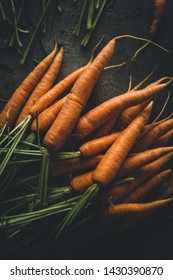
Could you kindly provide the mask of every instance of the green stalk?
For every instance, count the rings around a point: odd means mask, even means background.
[[[7,126],[7,121],[3,126],[0,131],[0,138],[1,138]]]
[[[12,35],[10,40],[9,45],[10,47],[14,45],[14,41],[16,33],[17,33],[17,34],[16,38],[19,46],[22,47],[22,46],[23,45],[19,44],[20,42],[21,44],[20,39],[18,43],[18,37],[19,39],[18,35],[18,26],[17,26],[20,19],[20,18],[22,11],[25,1],[26,0],[23,0],[20,6],[19,13],[18,11],[17,20],[15,15],[15,24],[16,22],[15,26],[15,30]],[[14,13],[15,11],[15,6],[14,8]],[[16,13],[13,14],[16,15]],[[13,5],[14,7],[14,2]]]
[[[76,203],[72,209],[62,221],[58,227],[58,232],[56,236],[55,241],[68,229],[74,220],[87,206],[92,199],[98,194],[99,188],[100,188],[98,184],[94,184],[89,188],[88,188],[80,198],[78,202]]]
[[[15,138],[5,157],[2,162],[0,166],[0,176],[1,176],[9,161],[15,149],[25,132],[31,120],[31,116],[29,116],[25,123],[19,132],[18,137]]]
[[[31,38],[29,43],[20,61],[20,64],[24,64],[29,52],[35,37],[37,33],[39,27],[41,23],[48,8],[50,4],[51,0],[48,0],[48,1],[45,6],[45,9],[44,9],[40,18],[36,26]]]
[[[90,29],[88,33],[85,37],[81,43],[82,44],[80,45],[85,47],[88,43],[90,39],[93,32],[94,31],[98,21],[101,15],[107,1],[108,0],[104,0],[100,8],[96,17],[94,21],[91,29]]]
[[[16,11],[15,6],[13,0],[11,0],[12,12],[13,10],[14,18],[14,22],[15,34],[14,32],[16,39],[17,42],[19,46],[20,47],[24,46],[23,45],[19,37],[18,30],[18,26],[17,28],[19,18],[17,21],[16,15]],[[14,45],[11,43],[14,43],[10,40],[9,46],[10,46]],[[10,45],[11,44],[13,45]]]
[[[41,28],[42,32],[45,33],[46,33],[46,17],[44,16],[42,21]],[[42,0],[42,8],[44,12],[44,10],[46,5],[45,0]]]
[[[4,11],[1,0],[0,2],[0,9],[2,16],[2,18],[4,21],[7,20],[7,17]]]
[[[100,5],[100,0],[95,0],[95,8],[98,9],[99,9]]]
[[[82,9],[79,19],[78,23],[77,23],[73,32],[74,35],[79,36],[80,31],[81,27],[82,20],[83,18],[87,3],[87,0],[84,0],[83,8]]]
[[[95,4],[94,1],[96,0],[90,0],[89,8],[88,12],[87,21],[87,26],[86,26],[88,30],[89,28],[89,31],[92,27],[93,16],[95,8]]]

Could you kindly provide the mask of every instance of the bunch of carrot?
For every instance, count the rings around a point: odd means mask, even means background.
[[[37,188],[37,199],[32,210],[33,215],[24,215],[22,219],[16,216],[7,218],[9,225],[14,223],[21,224],[28,224],[34,220],[44,218],[43,211],[48,215],[54,215],[58,213],[65,213],[58,226],[57,238],[69,227],[77,215],[88,206],[98,196],[105,209],[103,217],[109,225],[121,217],[131,220],[131,216],[137,217],[137,221],[150,212],[172,201],[172,193],[165,198],[157,196],[151,200],[148,197],[167,180],[171,177],[172,171],[169,164],[173,157],[173,148],[170,144],[173,134],[173,118],[169,118],[159,121],[149,122],[154,104],[154,98],[158,95],[164,93],[173,80],[168,77],[164,77],[142,88],[137,87],[110,99],[86,112],[85,108],[89,99],[98,80],[114,54],[117,40],[113,37],[92,61],[70,74],[53,86],[54,82],[59,71],[63,56],[63,47],[56,55],[57,49],[56,43],[54,50],[28,75],[9,100],[0,115],[0,140],[2,161],[0,168],[2,177],[16,151],[19,153],[21,140],[24,134],[28,134],[32,131],[40,136],[38,148],[42,156],[42,174],[39,180],[39,191]],[[53,195],[54,189],[47,186],[66,176],[70,176],[70,185],[66,190],[71,197],[71,204],[58,204],[49,210],[49,203],[59,198],[59,192]],[[79,157],[58,161],[53,160],[55,154],[63,154],[67,149],[72,158],[75,153]],[[38,209],[38,204],[45,209],[48,205],[47,211]],[[12,147],[8,144],[9,136],[11,138]],[[4,216],[2,224],[6,224]],[[10,135],[5,136],[7,130]],[[51,191],[51,197],[49,193],[49,187]]]

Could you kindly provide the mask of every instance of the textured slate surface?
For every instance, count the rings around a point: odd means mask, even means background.
[[[102,17],[87,48],[85,49],[80,47],[80,42],[84,36],[85,30],[83,29],[79,38],[74,37],[72,33],[78,18],[83,1],[78,0],[75,4],[72,0],[64,0],[59,1],[62,11],[60,14],[57,10],[57,1],[52,1],[47,17],[47,21],[48,25],[46,34],[39,34],[40,39],[36,39],[25,65],[19,65],[19,55],[15,50],[11,49],[4,44],[4,40],[8,37],[8,29],[5,29],[1,20],[0,24],[0,99],[8,99],[14,90],[34,66],[33,58],[42,59],[45,54],[39,41],[40,40],[47,54],[53,47],[54,36],[57,36],[60,45],[64,45],[65,51],[61,72],[57,80],[60,79],[78,67],[85,64],[89,59],[93,48],[103,35],[105,36],[102,46],[116,35],[127,34],[149,38],[149,26],[151,21],[152,11],[152,0],[147,0],[143,1],[137,0],[113,0],[111,5],[105,9]],[[165,17],[160,28],[160,33],[156,36],[155,41],[171,51],[163,58],[164,52],[155,46],[150,46],[140,54],[137,60],[132,63],[131,58],[134,53],[142,43],[131,39],[123,39],[117,42],[117,47],[113,58],[110,64],[117,64],[127,60],[127,65],[120,68],[105,71],[94,90],[93,94],[87,107],[87,109],[115,95],[120,94],[128,88],[129,76],[132,75],[133,86],[135,85],[145,77],[162,58],[162,61],[160,65],[150,80],[151,81],[163,76],[172,76],[173,72],[172,61],[173,63],[173,24],[172,20],[173,12],[173,2],[169,0]],[[70,256],[70,258],[93,259],[91,258],[103,259],[154,258],[167,258],[172,255],[172,245],[170,241],[173,230],[170,219],[161,219],[155,226],[150,221],[115,238],[106,239],[96,241],[81,252]],[[27,1],[26,9],[26,13],[22,20],[23,27],[27,26],[29,15],[31,16],[33,23],[37,22],[40,12],[40,1],[32,1]],[[154,115],[160,110],[162,103],[166,98],[165,95],[155,99],[156,103],[154,107]],[[171,113],[173,97],[171,97],[168,107],[164,115]],[[25,34],[22,39],[25,47],[28,41],[28,38]],[[3,104],[1,101],[1,109]],[[158,234],[158,238],[154,237]],[[56,258],[56,254],[52,257]]]

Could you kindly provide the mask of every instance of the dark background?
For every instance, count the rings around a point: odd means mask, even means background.
[[[53,49],[55,35],[57,37],[59,44],[64,46],[64,58],[60,74],[57,78],[57,81],[79,67],[85,64],[89,59],[93,48],[103,35],[105,36],[100,48],[104,46],[111,38],[123,34],[128,34],[148,38],[150,37],[149,28],[151,22],[153,9],[153,0],[113,0],[110,4],[106,6],[90,41],[86,48],[81,48],[80,43],[86,33],[84,25],[78,38],[73,35],[73,31],[79,17],[83,1],[64,0],[52,1],[47,14],[47,30],[45,34],[39,32],[35,39],[25,65],[19,65],[20,55],[14,48],[9,48],[5,42],[8,38],[10,34],[9,28],[0,19],[0,107],[2,108],[5,102],[27,74],[32,70],[35,65],[34,59],[40,60]],[[137,85],[160,61],[160,64],[148,82],[153,81],[163,76],[172,76],[173,72],[173,1],[168,0],[165,16],[163,20],[158,33],[153,40],[169,50],[169,55],[155,46],[150,45],[142,52],[134,62],[130,61],[135,51],[144,43],[131,39],[123,39],[118,41],[116,47],[115,54],[110,64],[116,64],[126,61],[126,65],[120,68],[105,71],[94,89],[93,94],[86,109],[90,108],[111,97],[120,94],[128,89],[129,80],[130,74],[132,77],[132,86]],[[117,236],[107,236],[101,239],[95,240],[89,244],[86,244],[85,248],[78,252],[70,255],[66,258],[93,259],[168,259],[173,257],[173,243],[172,238],[173,234],[172,207],[166,207],[165,211],[161,211],[146,221],[146,220],[130,230]],[[21,20],[21,27],[29,28],[31,34],[33,29],[32,24],[36,24],[40,15],[41,1],[27,0]],[[159,112],[167,95],[163,95],[156,98],[152,118]],[[163,116],[167,116],[171,113],[173,97],[172,96]],[[29,35],[22,35],[23,49],[27,46]],[[4,6],[8,6],[8,1],[2,1]],[[47,257],[52,258],[57,258],[56,254]],[[60,13],[57,8],[58,4],[62,10]]]

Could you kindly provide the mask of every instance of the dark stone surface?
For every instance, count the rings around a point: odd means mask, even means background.
[[[129,34],[146,38],[149,38],[149,30],[152,14],[152,0],[147,0],[143,1],[139,0],[121,0],[117,1],[113,0],[111,5],[105,9],[96,29],[87,48],[81,48],[80,43],[86,33],[83,27],[79,38],[74,37],[72,33],[79,16],[83,1],[63,0],[59,1],[62,11],[60,14],[57,10],[57,1],[53,0],[47,15],[47,30],[46,34],[39,33],[39,40],[36,38],[28,58],[25,65],[19,65],[20,56],[14,49],[10,49],[4,42],[9,35],[1,20],[0,21],[0,99],[8,99],[12,93],[24,78],[33,68],[35,64],[33,61],[34,57],[41,61],[45,54],[43,48],[47,54],[52,50],[55,35],[58,39],[59,44],[64,46],[65,50],[61,72],[57,80],[60,79],[78,67],[85,64],[89,59],[93,48],[103,35],[106,35],[101,47],[112,38],[122,34]],[[161,63],[149,81],[152,81],[163,76],[172,76],[173,72],[172,62],[173,64],[173,23],[172,19],[173,13],[173,1],[168,1],[166,13],[158,34],[155,38],[155,41],[171,51],[163,57],[164,52],[158,48],[151,45],[140,54],[135,62],[131,62],[131,58],[134,53],[143,43],[130,39],[123,39],[117,42],[115,54],[110,64],[117,64],[127,60],[127,65],[120,68],[105,71],[101,77],[94,90],[87,109],[115,95],[120,94],[128,88],[129,78],[132,74],[132,81],[134,86],[141,81],[154,67],[160,61]],[[172,256],[172,244],[166,241],[163,246],[159,241],[155,246],[151,246],[151,240],[154,240],[156,235],[160,233],[160,240],[166,237],[169,241],[172,234],[172,226],[169,227],[168,221],[163,219],[155,226],[149,223],[114,238],[99,240],[87,245],[87,248],[76,254],[70,256],[70,258],[91,259],[127,259],[136,258],[140,259],[159,258],[168,258],[171,253]],[[26,1],[25,13],[22,18],[21,27],[28,28],[32,31],[31,24],[28,25],[30,15],[34,24],[36,23],[40,14],[40,1]],[[155,99],[154,111],[153,116],[161,109],[163,102],[167,97],[163,95]],[[171,96],[169,104],[164,115],[168,115],[172,110],[172,105],[173,97]],[[25,48],[28,41],[28,35],[23,35],[22,39]],[[56,258],[56,254],[48,257]],[[3,104],[1,101],[1,109]]]

